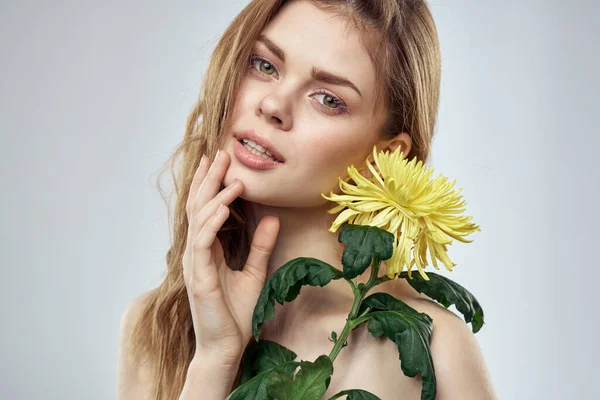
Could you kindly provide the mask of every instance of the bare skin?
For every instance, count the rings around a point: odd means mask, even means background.
[[[374,288],[372,293],[384,291],[400,299],[418,311],[427,313],[435,321],[431,343],[432,356],[436,370],[438,392],[437,399],[496,399],[480,348],[469,327],[454,314],[417,293],[404,280],[388,281]],[[293,350],[301,360],[315,360],[320,354],[329,354],[333,345],[327,339],[332,331],[341,332],[352,301],[349,289],[344,281],[335,281],[323,288],[304,287],[296,300],[283,306],[276,303],[276,315],[274,320],[265,323],[261,338],[275,341]],[[334,373],[325,398],[345,389],[358,388],[368,390],[382,398],[420,399],[421,381],[419,376],[413,378],[407,377],[400,370],[397,347],[390,340],[381,338],[373,338],[363,325],[353,331],[348,340],[348,347],[343,349],[334,364]],[[152,399],[152,383],[151,366],[132,359],[124,344],[124,340],[148,297],[149,293],[145,293],[133,302],[123,317],[119,362],[118,383],[119,399],[135,398]],[[248,301],[248,293],[243,293],[236,280],[221,279],[222,291],[234,313],[244,313],[240,320],[250,322],[252,307],[236,308],[238,304],[255,304],[256,298]],[[231,360],[238,361],[241,354],[231,354],[232,345],[225,344],[210,361],[209,352],[202,353],[200,364],[222,365],[226,353],[232,376],[235,368]],[[214,163],[219,165],[213,170],[223,175],[229,162],[228,156],[224,154]],[[197,381],[193,386],[188,382],[192,387],[187,398],[195,398],[194,389],[204,391],[208,383]],[[245,335],[235,343],[244,342],[251,335],[250,327],[243,323],[237,329]],[[219,267],[221,276],[238,276],[242,271],[229,271],[227,265]],[[333,296],[327,289],[338,282],[344,283]],[[207,312],[199,312],[199,318],[214,322],[219,318],[206,318]],[[244,189],[238,182],[238,190],[230,195],[229,201]],[[358,282],[366,282],[369,270],[358,278]],[[266,273],[267,263],[261,261],[261,267]],[[332,265],[342,268],[340,264],[333,261]],[[205,377],[205,373],[198,373],[197,376]],[[274,225],[273,234],[277,231]]]
[[[280,224],[277,242],[270,257],[267,276],[291,259],[302,256],[315,257],[341,269],[342,244],[337,241],[338,234],[327,231],[336,216],[325,212],[335,204],[323,201],[320,193],[339,192],[338,177],[346,177],[347,165],[365,166],[364,161],[375,144],[380,150],[401,148],[406,155],[412,144],[409,134],[401,132],[392,140],[382,142],[374,128],[385,116],[379,109],[372,116],[370,106],[374,100],[375,77],[372,62],[360,43],[358,33],[345,29],[345,21],[335,18],[304,1],[295,1],[280,11],[262,33],[284,51],[284,61],[258,41],[254,52],[268,62],[255,61],[237,96],[232,132],[253,128],[259,135],[269,138],[285,159],[284,166],[268,171],[251,170],[237,160],[232,149],[235,137],[222,148],[231,155],[231,163],[224,178],[225,185],[237,178],[245,184],[242,198],[248,201],[248,213],[253,216],[248,225],[250,238],[258,221],[267,214],[277,216]],[[387,291],[419,311],[426,312],[436,321],[431,345],[442,372],[446,363],[463,369],[465,382],[455,381],[456,373],[448,371],[446,377],[438,372],[438,399],[494,399],[477,343],[466,324],[452,313],[418,293],[403,279],[377,286],[372,292]],[[353,300],[349,285],[342,280],[332,282],[323,288],[303,287],[299,298],[283,307],[277,304],[275,320],[265,324],[261,338],[274,340],[295,351],[299,359],[312,360],[331,351],[332,343],[327,339],[333,330],[341,332]],[[371,389],[383,399],[420,399],[421,379],[405,377],[400,369],[397,347],[387,339],[374,339],[363,326],[356,329],[349,338],[349,347],[344,348],[335,362],[335,371],[326,396],[348,388]],[[347,87],[310,81],[310,68],[314,65],[346,77],[359,89],[361,95]],[[331,106],[331,100],[312,93],[322,88],[342,99],[350,109],[350,114],[332,115],[322,108]],[[471,350],[449,353],[447,339],[457,334]],[[366,283],[370,272],[369,268],[358,280]]]
[[[382,141],[376,129],[386,116],[380,108],[373,114],[375,76],[374,67],[356,32],[347,29],[344,21],[320,10],[308,2],[300,0],[288,3],[263,30],[264,35],[283,50],[285,61],[261,42],[257,42],[254,53],[267,61],[253,61],[236,97],[231,130],[222,147],[212,179],[220,179],[229,190],[226,205],[238,196],[246,201],[249,237],[274,245],[265,247],[264,264],[256,262],[252,270],[267,277],[288,261],[298,257],[314,257],[341,269],[342,244],[337,241],[338,234],[327,231],[336,217],[325,212],[336,205],[323,199],[321,193],[339,193],[338,178],[347,176],[346,167],[352,164],[360,168],[375,144],[379,150],[395,150],[399,146],[406,155],[412,146],[410,135],[401,131],[394,139]],[[402,279],[376,286],[372,292],[385,291],[434,318],[434,326],[431,347],[436,372],[438,392],[437,400],[496,400],[480,348],[469,327],[454,314],[417,293]],[[333,345],[328,339],[332,331],[341,332],[353,300],[348,283],[339,279],[322,288],[303,287],[298,298],[282,307],[277,303],[275,320],[265,323],[261,338],[276,341],[296,352],[299,359],[314,361],[320,354],[329,354]],[[363,325],[351,333],[348,343],[335,361],[333,377],[325,398],[345,389],[360,388],[368,390],[384,399],[420,399],[421,377],[409,378],[402,373],[396,345],[387,339],[373,338]],[[231,354],[227,354],[228,363],[235,361],[239,343],[246,343],[251,334],[248,324],[252,309],[239,304],[255,304],[257,283],[252,281],[252,290],[246,290],[247,285],[235,286],[245,278],[228,272],[220,259],[218,264],[220,279],[219,289],[228,307],[219,306],[227,316]],[[235,132],[253,128],[257,135],[268,139],[284,158],[284,164],[270,170],[255,170],[241,163],[234,154]],[[128,359],[126,349],[122,349],[120,359],[119,398],[149,398],[149,367],[134,367]],[[312,65],[342,75],[352,82],[360,94],[349,87],[311,80]],[[214,341],[216,329],[197,322],[205,316],[199,311],[207,308],[195,304],[198,315],[194,323],[200,347],[208,348]],[[126,336],[128,327],[145,300],[142,295],[131,306],[123,318],[122,336]],[[357,279],[366,283],[370,269]],[[340,101],[348,108],[348,112],[339,112]],[[215,196],[213,189],[205,201]],[[330,94],[315,94],[323,89]],[[212,200],[211,212],[217,211]]]

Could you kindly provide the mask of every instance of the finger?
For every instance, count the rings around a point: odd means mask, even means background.
[[[220,210],[211,216],[195,238],[193,246],[193,277],[201,282],[211,279],[217,279],[217,267],[214,262],[211,248],[213,243],[216,239],[217,233],[229,216],[229,208],[224,204]]]
[[[266,277],[267,268],[269,260],[276,242],[280,226],[279,218],[272,216],[267,216],[262,218],[254,234],[249,254],[243,272],[255,278],[259,283],[264,284]]]
[[[185,266],[191,264],[187,261],[191,255],[191,251],[187,251],[190,245],[190,241],[193,236],[192,234],[192,225],[193,215],[192,211],[193,201],[197,196],[197,193],[210,165],[208,157],[203,154],[198,167],[194,175],[186,203],[186,208],[185,208],[188,221],[188,229],[186,241],[186,250],[183,257],[184,275],[184,279],[187,274]]]
[[[188,214],[188,220],[191,215],[192,207],[194,201],[197,197],[197,194],[201,184],[205,177],[210,166],[209,160],[206,155],[202,155],[201,160],[198,167],[195,172],[186,204],[186,210]]]
[[[211,165],[198,191],[193,207],[194,214],[200,211],[209,200],[215,197],[221,188],[222,181],[230,163],[230,157],[226,151],[219,151],[214,161]]]
[[[199,232],[207,221],[215,214],[220,204],[223,204],[228,206],[238,197],[243,193],[244,187],[242,182],[237,179],[236,180],[220,192],[203,207],[196,215],[192,221],[192,233],[195,237],[195,232]]]

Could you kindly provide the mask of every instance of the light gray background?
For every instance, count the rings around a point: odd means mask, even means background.
[[[166,210],[154,186],[157,171],[178,142],[217,37],[248,1],[70,1],[2,1],[0,8],[0,162],[3,187],[0,206],[2,237],[0,292],[0,397],[7,399],[103,399],[114,398],[118,326],[123,309],[136,295],[157,285],[164,270],[168,239]],[[443,56],[443,82],[439,121],[432,156],[432,167],[457,181],[468,203],[467,211],[482,228],[472,244],[454,243],[449,254],[458,265],[451,277],[473,291],[485,309],[487,324],[477,335],[501,399],[593,399],[598,357],[597,266],[598,145],[599,42],[599,3],[594,1],[433,1],[432,8],[438,26]]]

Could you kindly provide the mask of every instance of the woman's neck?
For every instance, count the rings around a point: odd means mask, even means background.
[[[339,230],[333,233],[328,231],[337,215],[328,214],[327,210],[334,206],[330,204],[326,204],[319,208],[298,208],[274,207],[248,202],[244,202],[245,213],[248,218],[247,229],[249,241],[253,236],[257,225],[264,216],[271,215],[278,217],[280,226],[277,240],[268,265],[267,276],[269,276],[287,262],[299,257],[312,257],[327,263],[338,269],[342,269],[341,258],[344,247],[343,243],[338,242]],[[339,280],[337,286],[334,281],[319,290],[333,301],[353,297],[347,281]]]
[[[278,216],[280,224],[279,233],[268,265],[267,276],[269,276],[287,262],[299,257],[312,257],[329,264],[338,269],[342,269],[341,258],[344,247],[343,243],[338,242],[339,230],[333,233],[328,230],[337,216],[327,213],[328,209],[332,208],[332,204],[326,204],[320,208],[287,208],[266,206],[254,203],[245,202],[245,213],[248,218],[247,228],[249,241],[253,236],[254,232],[262,217],[268,215]],[[288,327],[308,321],[313,321],[324,316],[349,312],[354,298],[350,285],[343,279],[332,281],[324,287],[303,286],[299,296],[292,302],[286,303],[284,307],[277,307],[275,321],[277,326],[283,326]],[[365,282],[369,279],[370,268],[358,278],[358,282]]]
[[[327,213],[328,209],[332,208],[332,204],[326,204],[319,208],[293,208],[273,207],[244,201],[245,213],[248,219],[247,224],[248,238],[252,238],[257,225],[263,216],[270,215],[279,217],[280,226],[277,241],[270,258],[267,273],[268,277],[287,262],[298,257],[312,257],[327,263],[338,269],[343,270],[341,259],[345,244],[338,242],[339,230],[333,233],[328,230],[337,216]],[[346,279],[333,280],[324,287],[303,286],[297,298],[283,307],[276,303],[276,311],[275,320],[264,325],[264,330],[275,331],[281,334],[310,322],[319,323],[330,317],[340,320],[343,328],[343,322],[351,308],[354,298],[351,288]],[[372,293],[383,291],[391,293],[397,297],[421,297],[404,279],[386,282],[372,289]],[[371,267],[357,278],[357,283],[366,283],[370,277]],[[379,275],[385,270],[383,262]]]

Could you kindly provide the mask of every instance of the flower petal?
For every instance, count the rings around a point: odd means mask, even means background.
[[[473,242],[463,237],[481,229],[471,221],[472,217],[463,216],[465,202],[460,194],[462,189],[454,189],[455,180],[451,180],[439,173],[433,178],[434,170],[416,157],[405,159],[400,147],[394,151],[377,151],[377,146],[373,146],[372,159],[371,154],[366,158],[365,167],[357,168],[353,165],[347,168],[348,177],[338,180],[342,194],[321,195],[327,200],[336,202],[337,206],[327,211],[331,214],[339,213],[329,231],[335,232],[344,223],[376,226],[394,234],[394,251],[391,258],[386,262],[386,272],[390,278],[394,278],[406,267],[410,279],[412,266],[416,267],[423,278],[429,280],[424,270],[429,263],[428,254],[435,269],[440,270],[439,259],[450,272],[455,265],[447,255],[447,246],[452,244],[453,239],[463,242]],[[370,171],[372,178],[366,178],[360,172],[366,169]]]

